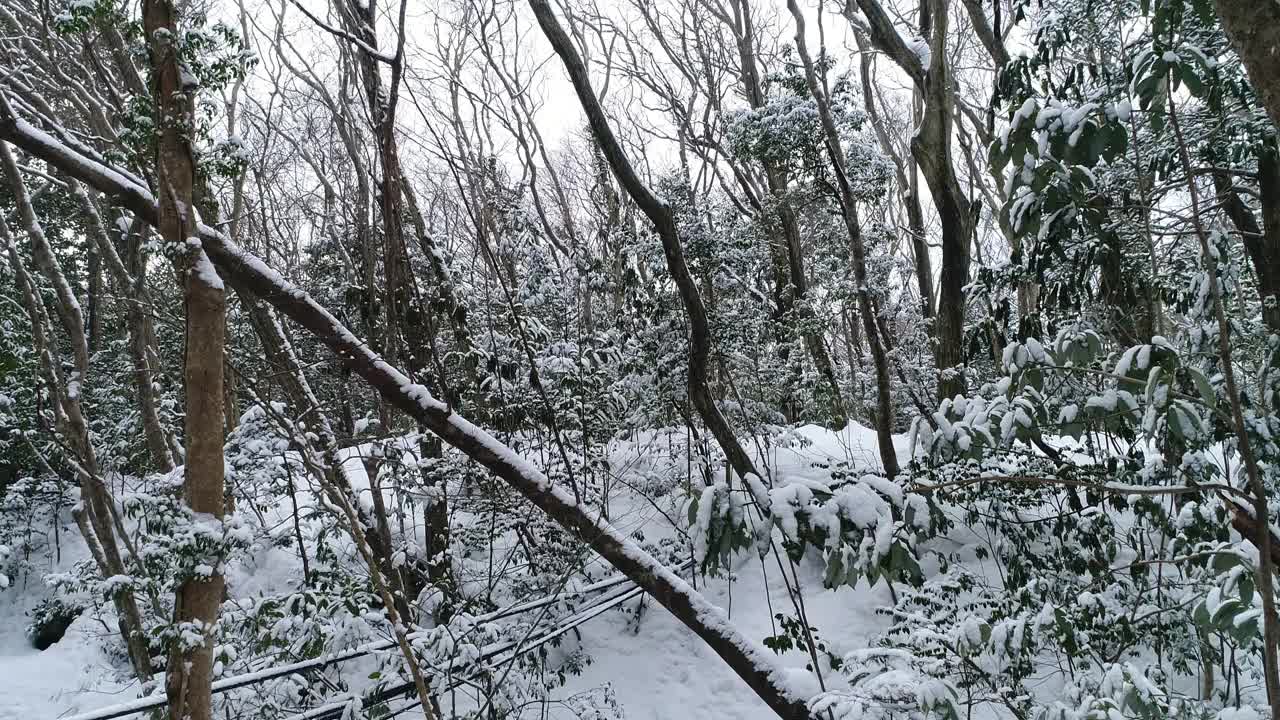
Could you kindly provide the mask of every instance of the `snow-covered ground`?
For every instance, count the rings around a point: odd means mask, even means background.
[[[675,718],[740,718],[747,720],[776,718],[775,714],[698,638],[659,605],[646,598],[644,617],[637,627],[626,614],[611,613],[595,620],[584,629],[582,645],[594,661],[581,675],[570,680],[567,690],[610,684],[628,717],[640,720]],[[824,567],[811,557],[799,565],[798,576],[807,615],[830,652],[837,656],[865,646],[884,627],[885,619],[874,614],[876,608],[891,602],[887,586],[827,589],[821,584]],[[776,613],[794,614],[777,562],[771,555],[762,562],[754,552],[737,555],[731,577],[699,578],[698,587],[712,601],[726,610],[737,627],[757,641],[780,632],[773,618]],[[829,475],[812,464],[844,461],[860,467],[879,467],[874,430],[855,425],[838,434],[813,425],[797,429],[795,441],[810,444],[769,452],[769,463],[779,479],[798,476],[827,482]],[[643,529],[650,538],[666,524],[660,513],[637,503],[628,514],[613,519],[623,530]],[[814,679],[803,669],[809,658],[793,650],[783,658],[795,671],[798,682],[819,690]],[[896,438],[899,452],[907,452],[906,438]],[[827,672],[826,681],[840,683]]]
[[[103,652],[97,638],[108,630],[88,612],[75,622],[61,641],[44,651],[36,650],[27,635],[30,611],[50,593],[34,572],[0,592],[0,720],[27,720],[37,718],[53,718],[133,699],[136,688],[118,683],[119,661]],[[74,523],[66,522],[60,529],[61,563],[49,558],[44,568],[50,572],[67,569],[88,554]]]
[[[566,642],[580,645],[592,662],[558,692],[566,696],[609,684],[627,717],[637,719],[687,717],[762,719],[776,717],[755,695],[702,641],[653,601],[643,597],[592,620]],[[34,575],[0,592],[0,720],[62,717],[134,699],[138,687],[123,680],[121,660],[106,655],[93,637],[108,630],[87,613],[76,620],[64,639],[44,652],[35,650],[26,636],[27,614],[48,592]],[[733,623],[756,642],[780,632],[773,617],[778,613],[795,614],[786,586],[780,579],[785,561],[748,552],[735,557],[731,575],[697,579],[698,588],[729,614]],[[808,559],[795,570],[808,616],[829,651],[838,656],[866,645],[886,622],[874,610],[890,601],[886,586],[831,589],[822,588],[822,567],[816,559]],[[766,452],[766,463],[775,478],[809,477],[821,481],[829,478],[826,466],[840,462],[863,467],[878,465],[874,431],[856,425],[838,433],[810,425],[791,432],[789,447],[773,447]],[[611,521],[624,532],[641,531],[649,541],[676,533],[668,517],[682,518],[680,492],[653,503],[621,488],[611,500]],[[235,596],[266,592],[294,568],[286,550],[265,549],[249,559],[230,577]],[[639,471],[649,462],[655,437],[647,436],[614,444],[614,466]],[[73,524],[62,528],[63,561],[47,570],[64,570],[85,554]],[[782,661],[794,669],[795,682],[818,691],[817,679],[803,668],[809,657],[793,650]],[[358,460],[348,465],[359,477]],[[825,680],[840,685],[828,670]],[[900,452],[906,452],[906,439],[900,439]]]
[[[647,611],[637,628],[621,613],[606,614],[585,627],[582,645],[594,661],[581,675],[570,680],[569,690],[610,684],[629,718],[641,720],[676,718],[740,718],[749,720],[777,718],[775,714],[699,639],[656,603],[646,601]],[[890,600],[886,587],[831,590],[822,589],[820,569],[802,566],[800,573],[806,609],[823,642],[837,655],[865,646],[885,621],[874,614],[874,608]],[[715,578],[700,586],[712,601],[731,611],[732,621],[749,636],[758,640],[776,633],[771,623],[774,612],[792,612],[785,587],[780,582],[777,566],[764,570],[754,555],[740,557],[733,582]],[[794,651],[785,658],[795,668],[799,683],[812,684],[803,668],[806,658]]]

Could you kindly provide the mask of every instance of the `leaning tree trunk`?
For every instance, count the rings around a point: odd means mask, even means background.
[[[893,413],[890,389],[889,365],[884,339],[876,322],[875,310],[871,301],[866,270],[865,247],[857,214],[856,201],[849,182],[843,150],[827,98],[820,83],[805,43],[803,14],[794,0],[788,0],[788,6],[795,20],[797,52],[802,62],[808,87],[816,102],[825,137],[825,143],[837,183],[838,199],[849,240],[859,310],[870,349],[875,370],[877,391],[876,425],[879,451],[885,473],[891,480],[898,474],[899,468],[891,432]]]
[[[373,387],[383,398],[422,423],[442,439],[510,484],[565,529],[577,534],[613,566],[644,589],[693,632],[703,639],[764,701],[786,720],[813,718],[773,656],[735,629],[724,613],[657,560],[632,543],[607,521],[597,517],[515,452],[469,422],[390,365],[305,292],[290,283],[256,257],[237,247],[222,232],[200,225],[196,235],[221,274],[246,287],[314,335]],[[157,224],[160,214],[155,198],[144,188],[130,182],[113,168],[68,148],[14,115],[12,109],[0,103],[0,139],[9,140],[30,153],[110,195],[148,222]]]
[[[701,418],[724,452],[730,466],[742,477],[750,482],[759,476],[751,460],[717,405],[707,380],[711,353],[711,337],[706,308],[697,285],[688,269],[680,242],[676,221],[669,205],[652,193],[639,178],[615,137],[589,79],[585,65],[545,0],[529,0],[540,26],[564,64],[588,119],[597,144],[621,184],[653,224],[661,241],[668,270],[678,289],[690,325],[690,345],[688,367],[688,393]],[[767,496],[761,491],[755,493],[764,511],[768,506]]]
[[[174,42],[179,36],[178,11],[172,0],[143,0],[143,24],[150,51],[152,94],[155,104],[157,132],[156,179],[159,190],[158,228],[164,241],[174,252],[184,290],[185,326],[184,375],[185,405],[185,446],[184,499],[198,522],[220,522],[224,514],[224,400],[223,396],[225,324],[224,286],[201,246],[186,242],[196,236],[197,221],[193,204],[194,158],[189,142],[195,120],[192,94],[195,88],[186,85]],[[224,590],[224,580],[219,567],[221,558],[213,558],[207,575],[193,573],[180,579],[175,599],[174,623],[195,630],[178,634],[169,651],[166,679],[169,713],[171,720],[212,720],[211,690],[215,625]]]

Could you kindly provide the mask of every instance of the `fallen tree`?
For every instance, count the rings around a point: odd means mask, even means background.
[[[336,353],[343,363],[378,391],[383,398],[516,489],[563,528],[577,535],[610,564],[633,581],[697,635],[750,686],[752,690],[782,718],[793,720],[813,717],[801,695],[793,689],[776,658],[733,627],[722,609],[708,601],[675,573],[626,538],[603,517],[595,516],[533,465],[484,430],[478,428],[382,358],[309,295],[216,229],[198,223],[194,232],[220,276],[248,290],[305,329]],[[152,193],[124,170],[116,168],[51,123],[52,135],[20,117],[7,99],[0,93],[0,138],[110,197],[153,227],[159,221],[159,207]]]

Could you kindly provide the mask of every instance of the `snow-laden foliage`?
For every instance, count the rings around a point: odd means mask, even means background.
[[[926,720],[1255,720],[1280,703],[1266,666],[1280,639],[1273,568],[1280,557],[1280,284],[1280,168],[1275,84],[1223,19],[1234,0],[1024,0],[954,3],[865,0],[788,12],[746,2],[543,3],[470,0],[395,8],[338,0],[329,5],[0,0],[0,136],[9,155],[0,188],[0,613],[0,676],[78,652],[66,692],[8,692],[26,717],[163,694],[163,671],[208,642],[213,680],[242,679],[212,700],[214,717],[385,719],[401,713],[482,719],[729,715]],[[227,295],[223,390],[221,438],[184,436],[200,405],[193,340],[183,254],[202,244]],[[223,444],[222,517],[193,513],[183,456],[203,439]],[[161,131],[175,127],[195,170],[189,206],[172,214]],[[180,588],[225,577],[216,623],[175,621]],[[573,54],[542,42],[556,17],[584,67],[571,94],[559,74]],[[176,68],[179,93],[157,103],[162,67]],[[174,10],[171,28],[145,34],[145,12]],[[581,123],[576,102],[596,97],[602,111]],[[167,244],[149,226],[179,220]]]

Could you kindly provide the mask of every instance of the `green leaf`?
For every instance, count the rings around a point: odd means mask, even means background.
[[[1211,621],[1206,604],[1202,602],[1196,605],[1192,615],[1193,622],[1204,631],[1207,633],[1213,630]]]
[[[1187,368],[1187,372],[1191,377],[1201,398],[1207,406],[1214,408],[1217,404],[1216,392],[1207,377],[1202,373],[1192,368]]]
[[[1075,657],[1079,652],[1079,647],[1075,637],[1074,626],[1064,611],[1060,608],[1054,608],[1054,619],[1058,635],[1062,644],[1062,648],[1066,651],[1069,657]],[[986,634],[990,634],[989,628]],[[1008,641],[1006,638],[1006,646]]]
[[[1096,165],[1099,159],[1105,157],[1112,141],[1110,132],[1107,130],[1094,128],[1091,124],[1090,127],[1085,133],[1089,143],[1088,154],[1091,159],[1090,166]],[[1082,136],[1082,140],[1086,139]]]
[[[1199,98],[1204,96],[1205,92],[1205,86],[1195,71],[1191,66],[1184,64],[1179,64],[1177,75],[1181,76],[1183,82],[1192,96]]]
[[[1127,151],[1128,139],[1128,134],[1125,128],[1119,122],[1115,122],[1108,125],[1104,133],[1107,139],[1105,146],[1102,152],[1103,157],[1109,162],[1113,162]]]
[[[843,562],[840,553],[836,552],[831,554],[824,577],[824,586],[830,588],[836,587],[840,583],[836,582],[843,577],[844,573]]]
[[[1195,437],[1198,426],[1189,418],[1185,414],[1177,405],[1171,407],[1167,415],[1168,426],[1176,438],[1183,440],[1189,440]]]
[[[1163,76],[1163,61],[1158,61],[1152,65],[1150,73],[1141,79],[1135,86],[1135,91],[1139,98],[1141,108],[1145,110],[1150,107],[1159,89]]]
[[[1242,576],[1238,583],[1239,593],[1242,603],[1246,606],[1252,606],[1253,602],[1254,588],[1253,579],[1247,576]]]
[[[1260,635],[1257,618],[1251,618],[1237,625],[1233,621],[1228,630],[1235,640],[1243,646]]]
[[[988,155],[988,161],[991,168],[997,172],[1003,172],[1010,159],[1010,154],[998,141],[992,143]]]
[[[1211,621],[1214,626],[1224,629],[1234,624],[1234,617],[1245,609],[1241,605],[1239,601],[1234,599],[1224,599],[1218,606],[1215,611],[1211,616]]]
[[[1157,364],[1151,371],[1148,376],[1145,388],[1145,398],[1148,403],[1154,402],[1154,399],[1164,373],[1164,369]]]
[[[1192,0],[1192,6],[1201,22],[1208,26],[1212,26],[1217,21],[1211,0]]]
[[[1213,569],[1219,573],[1225,572],[1241,564],[1242,560],[1239,556],[1234,553],[1215,553],[1213,561]]]

